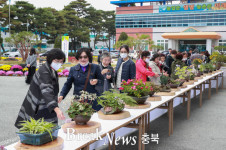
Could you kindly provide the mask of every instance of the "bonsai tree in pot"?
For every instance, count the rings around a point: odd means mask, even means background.
[[[216,65],[216,69],[219,70],[224,63],[225,56],[223,56],[225,55],[218,52],[213,52],[211,56],[210,57],[211,62]]]
[[[182,67],[184,68],[180,68],[178,67],[177,66],[176,71],[175,75],[179,75],[178,76],[181,81],[189,81],[189,78],[187,74],[186,73],[187,66]]]
[[[169,84],[168,86],[169,78],[169,77],[162,74],[160,77],[160,81],[161,85],[160,88],[160,92],[170,92],[171,90]]]
[[[132,97],[138,104],[144,104],[147,99],[150,92],[155,90],[151,84],[147,82],[143,82],[142,80],[135,80],[134,78],[134,80],[122,81],[121,89],[120,87],[121,92],[128,93],[128,95]]]
[[[76,95],[73,99],[70,106],[68,110],[67,109],[68,116],[74,120],[76,124],[81,125],[85,125],[91,118],[91,117],[95,111],[96,110],[92,109],[92,105],[93,101],[97,98],[96,94],[92,94],[85,91],[80,91],[81,95],[80,96]]]
[[[50,122],[48,122],[44,121],[44,118],[37,120],[36,120],[32,118],[31,119],[26,121],[22,121],[20,125],[22,126],[17,134],[19,135],[21,143],[32,145],[42,145],[52,141],[56,139],[58,134],[58,130],[61,128]]]
[[[172,88],[176,88],[180,86],[183,86],[181,85],[185,82],[183,81],[181,81],[178,79],[175,80],[171,78],[169,82],[169,86]]]
[[[99,97],[98,98],[98,104],[102,106],[103,108],[100,110],[106,115],[119,113],[124,109],[125,105],[125,104],[131,106],[136,106],[137,103],[136,102],[133,98],[127,95],[127,93],[119,93],[118,91],[114,90],[109,90],[111,91],[106,91]]]

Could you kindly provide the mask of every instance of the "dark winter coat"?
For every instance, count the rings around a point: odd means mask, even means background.
[[[16,128],[20,128],[19,122],[25,120],[29,120],[31,117],[37,120],[37,119],[44,118],[44,120],[49,122],[58,123],[57,115],[56,114],[54,110],[58,105],[58,96],[59,90],[58,77],[57,72],[50,68],[49,64],[47,63],[46,63],[40,67],[38,71],[34,74],[30,87],[24,100],[22,105],[15,123]]]
[[[167,55],[166,61],[166,65],[168,68],[167,67],[167,72],[170,76],[171,72],[171,67],[172,63],[174,60],[174,59],[170,54],[168,57]]]
[[[176,74],[175,76],[176,70],[177,67],[183,68],[182,67],[186,66],[184,62],[181,60],[176,59],[175,62],[174,60],[171,66],[171,76],[173,79],[177,79],[178,77]]]
[[[136,77],[136,67],[134,62],[130,59],[128,61],[123,64],[121,77],[121,81],[123,80],[127,81],[129,79],[135,79]],[[117,75],[120,67],[123,61],[123,59],[121,58],[119,58],[115,69],[115,80],[117,79]]]
[[[82,71],[80,64],[77,65],[73,67],[71,67],[68,78],[63,87],[61,91],[60,96],[63,96],[64,99],[70,90],[72,86],[73,83],[74,87],[74,91],[73,93],[74,95],[78,95],[82,94],[79,92],[82,91],[84,89],[85,83],[88,73],[88,66],[84,73],[83,69]],[[96,93],[99,97],[100,93],[96,90],[96,85],[91,85],[90,83],[90,79],[98,79],[98,81],[97,85],[98,85],[104,82],[102,81],[104,80],[102,75],[101,72],[99,65],[93,64],[91,64],[91,70],[87,86],[86,91],[90,93]],[[95,100],[93,104],[93,109],[97,110],[101,108],[98,106],[97,108],[97,103]]]

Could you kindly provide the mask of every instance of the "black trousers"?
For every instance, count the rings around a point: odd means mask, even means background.
[[[32,78],[35,73],[36,69],[36,67],[29,67],[28,70],[28,74],[27,78],[25,82],[29,84],[31,83]]]

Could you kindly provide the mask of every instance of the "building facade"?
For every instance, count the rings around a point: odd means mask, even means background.
[[[113,1],[110,3],[117,5],[116,12],[116,41],[119,37],[121,32],[126,32],[130,36],[136,37],[136,34],[147,34],[151,37],[155,44],[163,46],[165,51],[169,48],[175,49],[179,51],[188,51],[190,48],[199,50],[200,51],[209,50],[207,51],[212,52],[215,46],[222,45],[226,45],[226,1],[208,0],[202,0],[196,1],[184,0],[179,3],[173,1],[161,0],[128,0],[124,1]],[[136,3],[136,6],[132,6],[132,4]]]

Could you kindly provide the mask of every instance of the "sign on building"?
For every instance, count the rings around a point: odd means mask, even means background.
[[[189,3],[185,4],[171,5],[163,5],[159,6],[159,13],[169,12],[173,12],[190,11],[202,11],[219,10],[226,10],[226,2],[219,2],[215,3]]]

